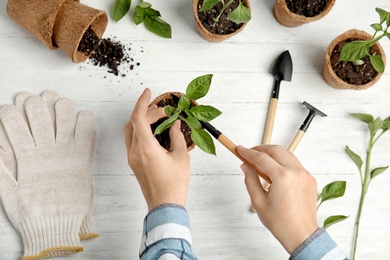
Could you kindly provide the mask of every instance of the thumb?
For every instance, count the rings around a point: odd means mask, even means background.
[[[170,134],[172,152],[179,155],[185,153],[187,153],[187,147],[183,133],[181,131],[181,122],[180,120],[176,120],[172,126],[170,127],[169,136]]]
[[[266,201],[266,192],[261,184],[259,177],[257,173],[252,167],[247,164],[243,164],[242,163],[241,168],[245,175],[245,184],[249,195],[251,199],[252,205],[255,208],[256,212],[260,212],[265,209]]]

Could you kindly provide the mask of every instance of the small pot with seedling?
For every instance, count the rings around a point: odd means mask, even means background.
[[[163,118],[151,125],[152,131],[162,147],[169,151],[171,148],[169,134],[169,127],[177,120],[182,120],[181,129],[186,141],[188,151],[192,150],[196,144],[201,150],[202,150],[210,154],[216,154],[215,147],[212,137],[202,128],[202,122],[208,122],[219,116],[222,112],[212,106],[206,105],[200,105],[195,101],[203,97],[208,93],[211,83],[213,75],[210,74],[198,77],[191,81],[186,89],[186,93],[174,92],[170,92],[162,94],[152,101],[150,105],[156,104],[159,107],[164,107],[167,117]]]
[[[316,1],[298,0],[276,0],[274,6],[273,11],[275,19],[282,25],[289,27],[296,27],[301,25],[319,20],[326,16],[333,7],[335,3],[335,0],[320,0]]]
[[[205,39],[212,42],[217,42],[225,40],[237,34],[242,31],[251,18],[251,12],[250,5],[248,0],[193,0],[192,4],[195,21],[200,35]]]
[[[363,31],[352,29],[336,37],[330,44],[327,49],[323,71],[323,76],[326,82],[331,86],[338,89],[350,89],[359,90],[369,88],[379,80],[385,68],[386,60],[385,54],[379,42],[382,38],[386,37],[390,40],[390,13],[380,8],[375,8],[380,17],[379,23],[370,24],[375,31],[373,36]]]

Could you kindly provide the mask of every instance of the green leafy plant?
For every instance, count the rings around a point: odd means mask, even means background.
[[[346,182],[344,181],[336,181],[326,185],[322,190],[322,192],[318,195],[317,202],[318,200],[318,204],[317,211],[322,204],[322,203],[329,200],[338,198],[344,196],[344,195],[346,188]],[[325,219],[323,226],[325,229],[331,226],[332,225],[342,221],[348,218],[350,216],[340,215],[332,215]]]
[[[248,22],[251,18],[251,13],[249,9],[243,4],[241,0],[239,0],[239,4],[237,8],[231,12],[228,16],[228,19],[232,21],[237,24],[244,23]],[[204,0],[202,5],[199,11],[206,11],[211,10],[214,6],[220,2],[221,2],[222,6],[222,8],[219,14],[214,20],[215,22],[219,22],[219,20],[224,11],[232,4],[234,0],[230,0],[226,3],[225,4],[225,0]]]
[[[369,136],[368,146],[365,159],[365,169],[363,172],[362,167],[364,163],[360,156],[349,148],[349,145],[345,147],[346,152],[356,165],[359,170],[361,183],[362,187],[359,205],[354,231],[353,248],[352,255],[352,259],[355,259],[356,250],[359,231],[360,220],[363,208],[363,206],[366,194],[367,194],[370,182],[376,177],[388,169],[389,166],[384,166],[371,169],[371,162],[372,150],[374,146],[380,137],[386,132],[390,129],[390,116],[383,120],[378,116],[375,120],[372,115],[368,114],[354,113],[352,116],[366,123],[368,127],[370,135]]]
[[[341,61],[350,61],[357,65],[362,65],[363,63],[362,59],[368,55],[372,64],[374,68],[377,72],[383,73],[385,68],[383,60],[380,55],[371,55],[369,52],[371,46],[372,46],[381,39],[386,36],[390,40],[390,33],[388,32],[390,25],[390,13],[380,8],[375,8],[376,12],[380,15],[380,19],[379,23],[370,24],[371,26],[375,31],[375,32],[371,39],[365,41],[361,40],[353,41],[345,44],[341,51],[339,59]]]
[[[139,4],[135,8],[133,16],[133,20],[136,25],[143,23],[148,30],[162,37],[167,38],[172,38],[171,26],[159,17],[161,17],[160,12],[152,8],[151,4],[142,0],[139,0]],[[113,11],[113,19],[117,22],[123,18],[128,12],[131,6],[131,0],[116,0]]]
[[[204,105],[191,106],[191,100],[197,100],[203,97],[208,93],[212,80],[212,74],[202,76],[198,77],[191,81],[187,87],[185,95],[181,96],[176,108],[169,106],[165,106],[165,112],[168,118],[157,127],[154,132],[154,135],[160,134],[174,123],[178,119],[183,121],[191,128],[191,139],[198,147],[207,153],[216,155],[215,146],[212,137],[202,127],[201,122],[208,122],[219,116],[222,112],[212,106]]]

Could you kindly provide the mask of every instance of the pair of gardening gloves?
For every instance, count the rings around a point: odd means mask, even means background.
[[[94,124],[94,114],[90,111],[77,111],[74,104],[70,99],[62,98],[55,91],[46,91],[39,97],[26,92],[18,93],[14,105],[5,105],[0,108],[0,195],[2,204],[10,221],[21,236],[24,248],[23,260],[32,260],[65,255],[81,252],[83,248],[80,241],[84,239],[93,238],[98,236],[91,223],[90,216],[93,199],[92,170],[92,160],[96,134]]]

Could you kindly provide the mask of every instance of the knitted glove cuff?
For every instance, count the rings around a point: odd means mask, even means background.
[[[42,259],[50,257],[74,254],[83,251],[83,247],[81,245],[79,235],[80,228],[83,217],[78,215],[63,215],[59,216],[39,216],[35,218],[30,218],[24,219],[20,225],[19,232],[22,238],[24,247],[24,253],[23,260],[29,260]]]
[[[91,221],[90,215],[87,215],[84,219],[81,225],[80,232],[79,231],[80,238],[81,240],[85,240],[95,238],[99,236],[99,234],[95,231]]]

